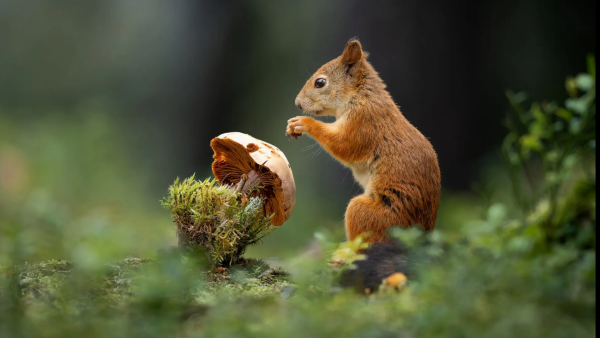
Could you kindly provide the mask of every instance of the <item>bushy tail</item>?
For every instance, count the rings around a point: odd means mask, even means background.
[[[341,286],[357,288],[358,291],[363,292],[368,289],[370,291],[376,291],[385,279],[395,273],[401,273],[410,278],[412,274],[411,269],[411,262],[409,261],[406,248],[399,242],[376,243],[363,251],[367,258],[366,260],[357,261],[353,262],[356,268],[343,271],[340,281]]]

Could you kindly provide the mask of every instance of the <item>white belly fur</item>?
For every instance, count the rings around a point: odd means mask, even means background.
[[[372,177],[370,172],[366,164],[359,164],[354,163],[346,165],[352,170],[355,181],[359,183],[363,188],[365,194],[369,194],[371,186],[372,181]]]
[[[352,163],[340,161],[344,166],[349,168],[352,170],[355,181],[359,183],[363,188],[365,194],[369,194],[371,189],[372,177],[368,166],[366,162]],[[345,122],[345,116],[337,117],[336,121],[331,125],[337,128]]]

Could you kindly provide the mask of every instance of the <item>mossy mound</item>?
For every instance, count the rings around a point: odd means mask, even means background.
[[[272,216],[264,216],[263,199],[259,197],[252,197],[248,198],[243,194],[237,192],[229,186],[221,185],[214,179],[199,181],[193,176],[182,181],[178,179],[169,187],[168,194],[161,202],[163,206],[171,210],[173,218],[176,224],[180,247],[186,249],[202,249],[214,265],[227,266],[238,263],[248,246],[255,244],[268,235],[275,229],[270,223]]]
[[[107,311],[105,315],[123,318],[146,315],[158,304],[162,304],[159,311],[173,311],[171,315],[182,316],[185,320],[200,309],[209,309],[229,299],[258,299],[278,296],[288,288],[294,287],[287,281],[286,272],[276,265],[272,266],[267,261],[251,259],[245,260],[243,265],[236,265],[229,268],[215,267],[209,268],[199,261],[172,254],[161,254],[156,259],[136,258],[129,258],[105,264],[104,268],[93,272],[87,271],[68,261],[62,260],[52,260],[35,263],[26,263],[8,268],[0,268],[0,297],[11,292],[18,294],[17,308],[36,318],[51,317],[61,313],[83,320],[88,311],[103,309]],[[10,301],[8,305],[0,303],[0,311],[3,306],[11,306]]]

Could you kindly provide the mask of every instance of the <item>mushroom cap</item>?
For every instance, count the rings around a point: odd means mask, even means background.
[[[248,175],[248,179],[242,191],[258,195],[265,198],[264,211],[266,215],[275,214],[270,224],[281,225],[290,217],[295,205],[295,196],[296,190],[292,170],[287,159],[281,150],[270,144],[243,133],[235,132],[229,132],[218,136],[211,141],[211,146],[214,151],[212,169],[217,180],[223,185],[236,185],[243,174]],[[260,187],[256,192],[250,191],[256,186]]]

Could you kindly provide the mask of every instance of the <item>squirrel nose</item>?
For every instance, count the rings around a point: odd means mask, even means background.
[[[300,109],[302,110],[302,106],[299,99],[297,98],[295,101],[296,106]]]

